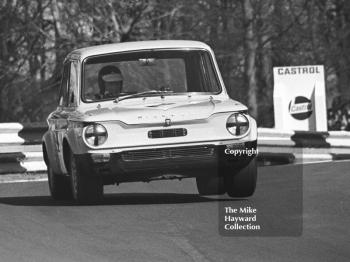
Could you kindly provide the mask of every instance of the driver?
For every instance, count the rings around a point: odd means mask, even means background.
[[[99,93],[98,97],[99,99],[110,98],[115,98],[119,96],[122,91],[123,83],[123,77],[121,72],[119,68],[115,66],[109,65],[104,67],[99,71],[98,76]]]

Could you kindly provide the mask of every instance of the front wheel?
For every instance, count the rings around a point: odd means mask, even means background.
[[[69,178],[65,176],[54,173],[54,172],[50,164],[48,162],[47,166],[48,180],[49,188],[51,196],[54,200],[68,200],[72,199],[72,195]]]
[[[237,170],[226,171],[224,176],[225,180],[225,186],[227,193],[230,197],[248,197],[252,196],[255,191],[257,179],[257,165],[256,158],[254,158],[244,167]]]
[[[103,186],[101,178],[96,176],[93,176],[87,173],[86,169],[82,169],[77,163],[77,159],[71,151],[70,153],[70,158],[68,171],[71,179],[71,183],[72,193],[74,200],[81,204],[86,204],[97,203],[102,200],[103,196]]]
[[[225,192],[224,181],[224,177],[220,177],[215,174],[216,175],[209,176],[211,175],[207,175],[200,177],[196,177],[196,179],[197,189],[200,195],[217,195],[224,194]]]

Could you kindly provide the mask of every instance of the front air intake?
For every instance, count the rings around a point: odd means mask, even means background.
[[[148,138],[153,139],[160,138],[177,137],[186,136],[187,134],[187,129],[183,128],[178,128],[174,129],[168,129],[152,130],[148,132]]]
[[[213,157],[215,153],[214,148],[210,146],[196,146],[192,147],[167,148],[151,149],[141,150],[122,152],[121,156],[123,161],[139,161],[154,160],[169,159],[181,159],[179,158],[188,159],[188,158],[195,159],[201,159],[207,157]]]

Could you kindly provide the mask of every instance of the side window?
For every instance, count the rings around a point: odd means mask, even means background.
[[[64,64],[62,77],[60,91],[59,102],[59,106],[66,107],[68,104],[68,84],[70,69],[70,64],[69,62]]]
[[[69,82],[68,93],[68,102],[69,106],[74,106],[78,103],[76,103],[77,95],[76,95],[78,87],[77,78],[78,77],[77,72],[78,63],[76,61],[72,61],[74,62],[71,62],[70,71]]]
[[[205,59],[206,70],[207,76],[209,79],[210,86],[209,89],[210,90],[214,92],[218,92],[220,91],[220,87],[218,85],[218,80],[215,73],[215,68],[213,63],[210,58],[208,53],[205,53],[204,57]]]

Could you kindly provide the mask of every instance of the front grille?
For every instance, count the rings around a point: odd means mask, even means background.
[[[189,157],[193,159],[194,158],[210,157],[214,155],[214,148],[207,146],[201,146],[199,147],[191,147],[169,148],[159,149],[143,150],[123,152],[121,155],[123,161],[140,161],[149,160],[170,159],[185,158]]]
[[[148,137],[153,139],[156,138],[162,138],[175,137],[186,136],[187,134],[187,129],[183,128],[177,128],[175,129],[169,129],[153,130],[148,132]]]

